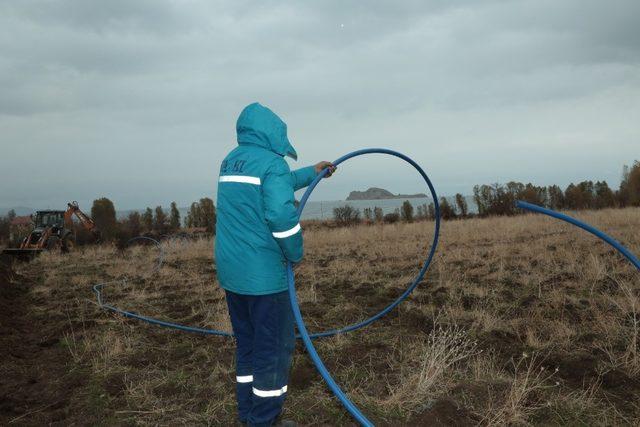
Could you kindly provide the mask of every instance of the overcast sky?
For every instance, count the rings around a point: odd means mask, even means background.
[[[101,195],[113,199],[118,210],[168,204],[174,199],[182,207],[203,196],[215,197],[219,162],[235,145],[235,118],[245,105],[256,100],[272,108],[288,123],[290,138],[300,157],[292,168],[335,158],[354,149],[377,146],[392,148],[410,155],[427,170],[441,194],[470,193],[474,184],[516,180],[544,185],[591,179],[618,185],[622,165],[640,157],[640,2],[635,0],[608,2],[599,0],[465,1],[278,1],[39,1],[17,0],[0,2],[0,207],[63,208],[69,199],[85,205]],[[351,190],[379,186],[395,192],[423,192],[418,175],[400,161],[377,156],[347,162],[336,177],[318,187],[313,200],[344,199]]]

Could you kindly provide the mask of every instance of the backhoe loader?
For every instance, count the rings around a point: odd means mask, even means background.
[[[75,246],[76,242],[76,238],[73,225],[73,216],[77,217],[81,225],[93,234],[97,241],[100,239],[100,233],[93,220],[80,210],[77,201],[66,204],[68,207],[66,211],[58,210],[53,210],[37,211],[32,217],[34,227],[27,237],[24,238],[19,248],[13,248],[5,249],[2,253],[14,256],[20,259],[27,260],[31,259],[39,253],[45,250],[59,250],[65,253],[71,251]]]

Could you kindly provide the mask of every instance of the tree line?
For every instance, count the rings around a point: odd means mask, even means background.
[[[575,210],[613,208],[621,208],[629,206],[640,206],[640,162],[636,161],[631,167],[625,166],[623,170],[621,183],[618,189],[614,190],[610,188],[606,181],[583,181],[576,184],[571,183],[563,190],[557,185],[545,186],[537,186],[530,183],[510,182],[506,184],[476,185],[473,190],[473,197],[478,209],[478,216],[507,215],[514,215],[520,213],[515,206],[515,201],[520,200],[549,208],[555,210]]]
[[[350,205],[341,206],[333,209],[334,222],[338,226],[350,226],[362,223],[369,224],[382,223],[391,224],[399,222],[411,222],[423,220],[431,220],[435,219],[436,213],[434,203],[416,205],[415,209],[413,205],[409,200],[405,200],[400,207],[395,209],[394,212],[384,214],[381,207],[365,208],[362,211]],[[439,203],[441,218],[447,220],[458,218],[466,218],[474,215],[469,213],[467,201],[461,194],[457,194],[454,198],[454,204],[450,203],[445,197],[440,198]]]
[[[477,208],[477,213],[470,213],[466,198],[461,194],[456,194],[451,202],[442,196],[439,201],[441,218],[447,220],[477,216],[481,217],[519,214],[524,212],[516,208],[515,201],[520,200],[556,210],[581,210],[588,209],[621,208],[632,206],[640,206],[640,162],[636,160],[631,167],[624,166],[621,183],[618,189],[614,190],[610,188],[606,181],[582,181],[577,184],[571,183],[564,190],[557,185],[546,186],[537,186],[531,183],[509,182],[505,184],[477,185],[473,187],[473,198]],[[349,205],[333,208],[334,223],[339,226],[347,226],[363,223],[394,223],[399,221],[408,222],[435,218],[435,207],[433,203],[419,205],[415,210],[410,201],[406,199],[401,206],[391,213],[383,214],[381,207],[365,208],[362,212]]]
[[[121,240],[142,235],[161,236],[178,232],[184,227],[188,229],[198,228],[209,233],[215,233],[216,212],[213,200],[209,198],[202,198],[198,201],[192,203],[185,219],[181,222],[181,215],[176,203],[172,202],[167,213],[160,205],[154,208],[148,207],[141,213],[137,211],[130,212],[127,217],[117,221],[115,208],[112,201],[106,198],[94,200],[91,212],[91,216],[104,237],[109,240],[117,239]]]
[[[153,209],[148,207],[141,213],[137,211],[130,212],[126,218],[118,219],[114,204],[110,199],[102,197],[93,201],[90,216],[100,231],[102,239],[108,241],[126,241],[133,237],[144,235],[158,237],[183,231],[183,227],[187,229],[199,229],[203,232],[215,234],[216,211],[215,205],[212,199],[206,197],[192,203],[183,222],[176,203],[172,202],[168,211],[163,210],[162,206],[157,206]],[[19,241],[9,242],[11,227],[11,222],[16,216],[15,211],[11,210],[6,216],[0,218],[0,241],[14,245],[19,244]],[[77,243],[82,244],[91,242],[94,238],[91,234],[79,225],[74,223]],[[20,240],[25,236],[20,236]]]
[[[441,218],[445,220],[475,216],[514,215],[521,213],[515,206],[515,201],[520,200],[557,210],[577,210],[640,206],[640,161],[635,161],[632,166],[624,166],[619,189],[611,189],[606,181],[585,181],[569,184],[564,190],[557,185],[537,186],[531,183],[509,182],[505,184],[477,185],[473,187],[473,198],[477,208],[477,214],[470,212],[466,199],[462,194],[456,194],[451,202],[444,197],[439,200]],[[135,211],[122,220],[118,220],[113,202],[106,197],[94,200],[90,213],[105,240],[122,240],[141,235],[151,235],[160,236],[180,231],[184,227],[191,229],[198,228],[215,235],[216,209],[212,199],[204,198],[192,203],[183,222],[175,201],[171,203],[168,213],[160,205],[153,209],[148,207],[142,213]],[[363,223],[381,223],[412,222],[418,220],[435,219],[435,208],[433,203],[421,204],[415,207],[407,200],[393,212],[384,214],[381,207],[365,208],[362,212],[349,205],[333,208],[334,222],[339,226],[347,226]],[[8,243],[11,222],[16,216],[15,211],[10,211],[7,215],[0,217],[0,243]],[[77,226],[76,233],[79,244],[88,241],[92,237],[83,229]]]

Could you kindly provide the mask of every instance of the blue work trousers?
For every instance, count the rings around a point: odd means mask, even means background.
[[[287,391],[287,387],[293,352],[295,346],[294,319],[287,292],[264,295],[242,295],[226,290],[226,298],[236,342],[236,392],[239,420],[250,426],[270,426],[274,424],[281,413]]]

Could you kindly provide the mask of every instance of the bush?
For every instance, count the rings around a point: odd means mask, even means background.
[[[112,201],[104,197],[94,201],[91,210],[91,216],[101,234],[102,238],[105,240],[110,240],[114,238],[117,232],[116,212]]]
[[[403,202],[401,209],[401,217],[403,221],[408,222],[413,222],[414,218],[414,209],[412,205],[409,200],[407,200]]]
[[[153,222],[153,227],[156,232],[161,235],[166,234],[168,229],[168,219],[166,214],[160,205],[155,208],[155,214]]]
[[[335,221],[337,225],[342,226],[348,226],[355,225],[360,223],[360,211],[356,209],[349,205],[334,208],[333,212]]]
[[[427,214],[429,219],[434,220],[435,220],[436,215],[435,212],[435,207],[434,203],[430,203],[427,208]]]
[[[126,228],[132,236],[139,236],[142,232],[142,222],[140,212],[134,211],[129,214],[127,219],[122,223],[122,227]]]
[[[181,224],[180,215],[176,202],[175,201],[171,203],[170,210],[170,217],[169,222],[171,231],[175,231],[179,229]]]
[[[400,219],[400,215],[396,212],[392,213],[391,213],[384,215],[383,219],[385,223],[392,224],[398,222]]]
[[[373,210],[370,208],[365,208],[363,211],[364,220],[368,223],[374,222],[373,221],[374,219],[373,214]]]
[[[383,222],[384,216],[382,208],[376,206],[373,211],[374,215],[375,222],[379,222],[377,223]]]
[[[456,214],[455,209],[448,201],[445,197],[442,197],[440,201],[440,210],[441,218],[444,220],[456,219]]]
[[[99,241],[96,235],[88,230],[82,225],[75,222],[73,227],[75,236],[75,242],[77,246],[82,246],[95,243]],[[117,226],[113,233],[112,238],[117,234]]]
[[[460,215],[460,216],[464,218],[468,216],[468,206],[466,200],[462,194],[458,193],[455,196],[455,201],[457,209]]]
[[[215,206],[212,199],[204,197],[198,202],[192,203],[189,211],[185,220],[185,225],[187,228],[198,227],[206,228],[207,232],[214,233],[215,235],[215,225],[217,216]]]
[[[153,228],[153,211],[148,206],[143,214],[142,213],[141,220],[142,224],[144,228],[145,232],[151,232]]]

